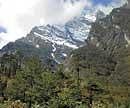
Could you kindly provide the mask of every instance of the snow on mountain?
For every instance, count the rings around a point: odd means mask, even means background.
[[[91,23],[93,23],[96,19],[96,13],[90,14],[86,13],[86,15],[84,11],[83,11],[80,16],[75,17],[74,19],[68,22],[64,25],[49,25],[49,24],[45,26],[41,26],[35,27],[32,29],[31,34],[35,37],[41,37],[41,39],[42,39],[49,42],[59,45],[61,45],[69,47],[75,49],[79,47],[84,44],[84,40],[88,38],[87,37],[91,27]]]
[[[95,21],[97,16],[96,12],[92,10],[84,9],[80,15],[67,22],[65,25],[49,25],[38,26],[34,27],[31,31],[27,36],[16,41],[13,46],[13,48],[10,48],[10,49],[4,47],[3,49],[9,50],[13,51],[12,50],[14,47],[14,51],[15,49],[17,44],[15,45],[16,42],[22,42],[22,44],[25,43],[26,45],[30,45],[35,47],[35,48],[41,52],[41,54],[38,53],[38,56],[39,55],[43,58],[42,56],[44,56],[44,58],[49,58],[53,59],[56,63],[61,63],[69,54],[72,50],[82,46],[85,44],[85,40],[87,39],[89,32],[91,28],[91,24]],[[20,48],[17,46],[18,49],[22,48],[20,47]],[[23,46],[21,45],[20,45],[19,46]],[[30,49],[30,46],[29,47]]]

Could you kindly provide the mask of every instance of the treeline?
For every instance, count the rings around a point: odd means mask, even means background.
[[[114,74],[108,73],[113,71],[108,71],[103,68],[108,69],[113,66],[107,63],[107,59],[105,62],[102,58],[100,50],[95,49],[94,52],[81,52],[86,50],[80,51],[80,55],[77,51],[75,56],[73,56],[71,67],[65,67],[65,65],[59,65],[56,70],[51,70],[47,68],[44,65],[38,57],[34,57],[26,58],[21,54],[17,52],[13,54],[4,54],[0,59],[0,108],[129,108],[130,106],[130,101],[129,103],[130,98],[129,96],[130,92],[129,91],[130,89],[128,85],[124,85],[119,82],[115,83],[116,78],[109,77]],[[123,64],[129,64],[129,56],[123,59]],[[130,67],[125,68],[122,66],[127,66],[120,63],[118,65],[127,71]],[[121,79],[125,77],[120,75],[121,82],[128,80]],[[99,67],[99,61],[104,64]],[[85,57],[88,53],[90,57]],[[90,62],[87,62],[89,58]],[[116,74],[117,78],[119,75]],[[67,70],[69,72],[66,72],[66,68]],[[92,55],[95,54],[96,56]]]
[[[81,108],[87,108],[85,107],[91,108],[92,102],[93,101],[92,96],[92,91],[98,92],[101,90],[95,85],[91,86],[85,89],[88,90],[88,96],[84,97],[82,92],[81,91],[80,85],[78,82],[81,80],[69,75],[65,75],[63,72],[63,65],[60,65],[55,72],[47,69],[40,60],[39,58],[35,57],[26,58],[21,55],[19,54],[21,53],[16,53],[12,54],[4,54],[0,59],[0,108]]]

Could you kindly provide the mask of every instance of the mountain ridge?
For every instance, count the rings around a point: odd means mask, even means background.
[[[33,52],[35,50],[36,55],[40,56],[40,58],[46,58],[50,59],[56,63],[57,64],[61,63],[70,53],[71,51],[80,47],[84,45],[90,30],[91,26],[91,25],[96,19],[96,13],[95,16],[93,14],[87,15],[87,12],[86,14],[84,13],[88,10],[84,9],[82,13],[78,16],[74,18],[75,19],[69,21],[64,25],[48,25],[50,24],[43,26],[35,26],[27,36],[17,40],[13,43],[12,42],[3,47],[0,51],[1,55],[2,53],[15,52],[15,50],[21,50],[23,53],[28,52],[30,56],[31,55],[35,52]],[[30,50],[30,52],[27,51],[22,48],[22,44],[25,48],[26,47],[25,49],[29,48]],[[101,18],[101,16],[104,14],[99,13]],[[31,50],[32,49],[33,49],[32,52]],[[26,53],[25,55],[27,55]],[[45,51],[42,51],[43,50]],[[41,53],[38,53],[39,52]],[[44,62],[44,59],[43,60]]]
[[[129,73],[130,71],[128,67],[129,67],[130,47],[130,9],[128,9],[121,7],[122,8],[117,8],[112,11],[109,15],[102,19],[97,20],[96,22],[92,24],[92,29],[91,27],[90,33],[87,40],[86,41],[86,45],[74,51],[71,55],[65,62],[64,64],[66,68],[65,72],[69,71],[70,72],[76,72],[78,67],[79,68],[81,77],[86,78],[96,78],[101,81],[101,80],[105,82],[105,80],[101,78],[110,78],[109,82],[114,85],[119,84],[124,84],[124,81],[127,87],[130,83],[129,77],[130,79]]]

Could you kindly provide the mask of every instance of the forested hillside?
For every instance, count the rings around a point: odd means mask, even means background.
[[[110,15],[106,16],[105,18],[99,19],[93,24],[88,38],[84,46],[71,52],[70,56],[65,60],[63,64],[57,65],[55,69],[47,66],[40,58],[33,55],[26,57],[21,53],[17,51],[13,53],[7,53],[1,54],[0,61],[0,108],[130,108],[130,9],[122,8],[117,8],[112,11]]]

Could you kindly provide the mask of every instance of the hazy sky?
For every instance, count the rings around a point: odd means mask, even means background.
[[[126,2],[125,0],[0,0],[0,39],[6,40],[6,42],[13,41],[21,37],[26,36],[26,34],[30,31],[32,27],[44,24],[63,24],[68,21],[72,19],[74,17],[80,14],[84,7],[86,6],[89,8],[93,8],[102,10],[109,13],[113,7],[117,7],[120,6]],[[73,4],[72,5],[70,1],[78,1]],[[62,1],[66,1],[65,3]]]

